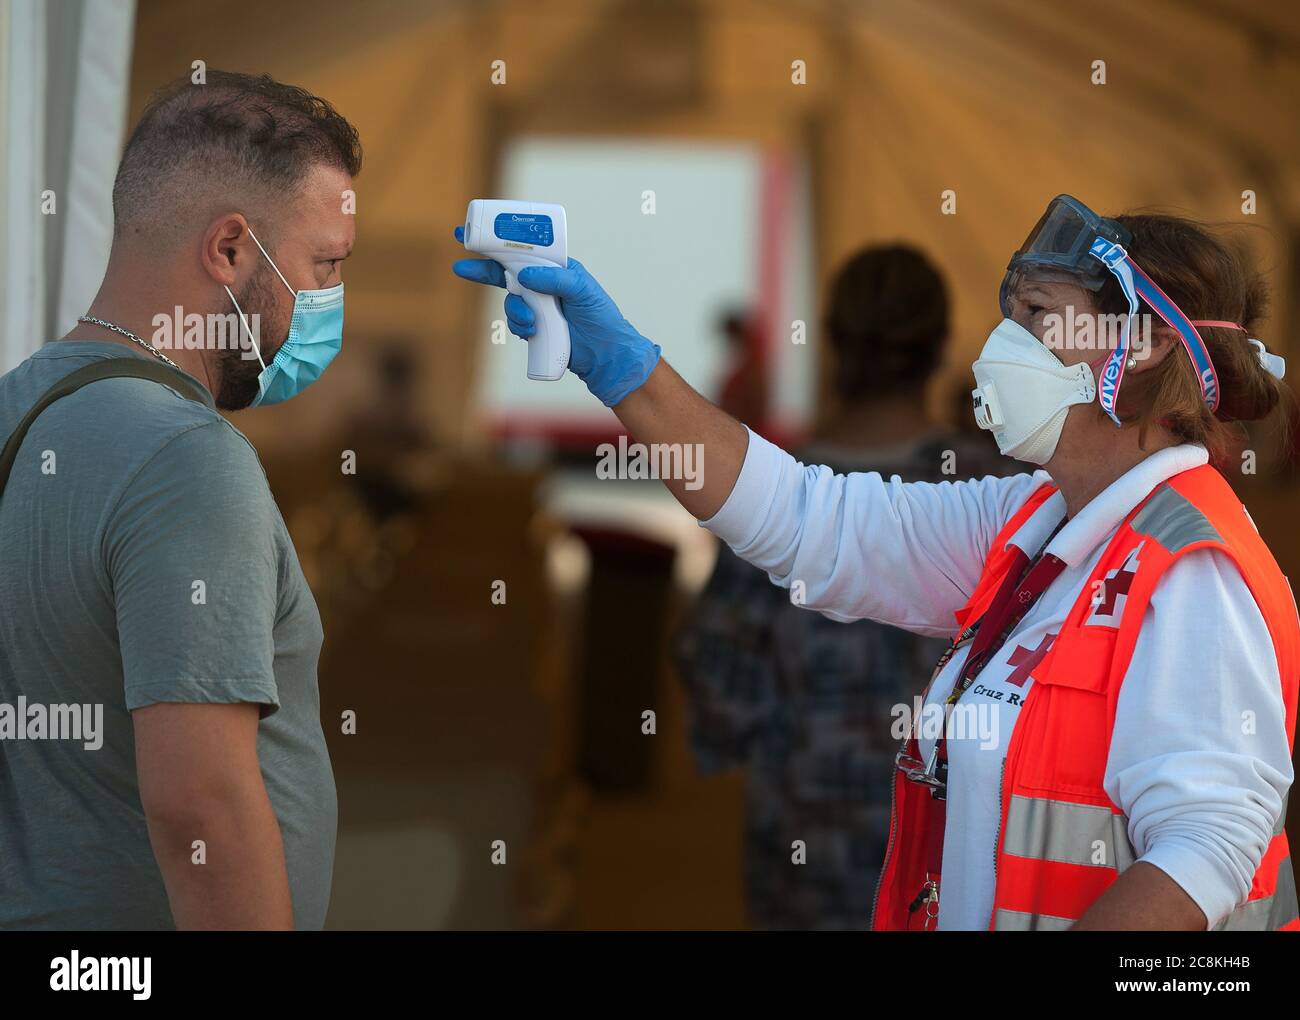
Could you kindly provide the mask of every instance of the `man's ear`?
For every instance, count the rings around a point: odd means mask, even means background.
[[[1163,362],[1181,341],[1176,331],[1155,316],[1142,316],[1137,322],[1144,324],[1141,328],[1135,328],[1130,339],[1130,349],[1137,362],[1136,368],[1128,370],[1139,372],[1151,370]],[[1149,323],[1149,331],[1145,325]]]
[[[247,279],[259,253],[250,235],[247,223],[241,213],[225,213],[215,218],[204,233],[200,254],[201,264],[205,273],[219,285],[233,288],[238,278]]]

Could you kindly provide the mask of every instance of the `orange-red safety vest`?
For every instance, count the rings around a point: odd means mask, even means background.
[[[1289,743],[1293,749],[1300,673],[1300,624],[1290,586],[1226,480],[1207,464],[1178,474],[1157,486],[1123,521],[1082,589],[1050,651],[1031,672],[1033,679],[1011,736],[1003,766],[1000,824],[996,843],[994,904],[988,927],[994,930],[1053,930],[1069,928],[1136,857],[1127,834],[1127,818],[1102,789],[1118,697],[1150,596],[1161,576],[1178,557],[1200,548],[1217,548],[1234,560],[1266,621],[1279,667]],[[942,829],[943,812],[926,788],[896,772],[889,841],[875,900],[873,930],[923,929],[927,909],[918,902],[935,849],[926,842]],[[1286,805],[1243,904],[1216,925],[1216,930],[1300,930],[1295,882],[1283,823]],[[1006,544],[1025,520],[1056,490],[1047,484],[1036,490],[996,537],[972,599],[956,614],[959,633],[985,611],[1017,556]],[[920,756],[914,737],[904,739],[900,755]],[[1096,599],[1097,585],[1115,585],[1116,598]],[[1213,606],[1206,606],[1206,626],[1213,625]],[[1115,616],[1097,617],[1102,602]]]

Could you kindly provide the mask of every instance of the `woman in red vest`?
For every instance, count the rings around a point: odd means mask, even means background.
[[[1010,477],[932,484],[805,466],[707,403],[682,381],[580,265],[521,272],[521,285],[559,296],[572,333],[574,370],[642,443],[701,444],[704,478],[666,480],[674,495],[713,532],[791,592],[792,600],[839,620],[868,618],[952,640],[927,689],[894,713],[900,747],[890,834],[872,923],[875,929],[1296,929],[1300,925],[1284,821],[1300,674],[1300,626],[1289,584],[1215,463],[1227,468],[1234,422],[1262,418],[1281,400],[1283,362],[1252,335],[1264,312],[1264,283],[1236,253],[1192,221],[1149,214],[1104,219],[1070,196],[1057,197],[1011,260],[1000,294],[1002,316],[974,366],[976,418],[1007,455],[1043,469]],[[532,336],[532,312],[513,294],[505,306],[515,333]],[[482,282],[502,283],[498,269],[460,262],[457,273]]]

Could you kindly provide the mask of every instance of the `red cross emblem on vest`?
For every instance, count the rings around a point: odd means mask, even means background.
[[[1008,664],[1016,667],[1007,678],[1006,682],[1017,687],[1022,687],[1029,677],[1031,672],[1046,655],[1057,635],[1049,633],[1043,636],[1038,646],[1032,649],[1018,645],[1012,652],[1008,658]]]
[[[1119,568],[1107,572],[1102,580],[1094,583],[1091,610],[1084,625],[1094,624],[1112,626],[1117,626],[1133,581],[1140,563],[1138,555],[1144,543],[1140,543],[1129,552]]]

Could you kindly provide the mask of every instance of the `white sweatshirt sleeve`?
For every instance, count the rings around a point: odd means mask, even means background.
[[[802,581],[802,604],[840,622],[866,617],[928,636],[950,637],[955,627],[953,614],[967,601],[979,578],[986,555],[999,530],[1047,476],[1041,473],[937,483],[904,483],[897,475],[886,481],[877,471],[836,475],[828,467],[808,466],[751,431],[748,449],[738,480],[723,507],[703,525],[728,544],[740,557],[768,572],[773,582],[786,588]]]
[[[1239,571],[1225,553],[1209,549],[1194,551],[1177,560],[1161,578],[1152,596],[1118,700],[1104,784],[1107,793],[1128,817],[1128,834],[1138,858],[1160,868],[1182,887],[1206,915],[1211,928],[1243,901],[1280,817],[1293,774],[1278,667],[1266,623]]]

